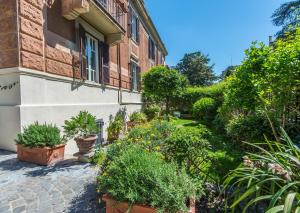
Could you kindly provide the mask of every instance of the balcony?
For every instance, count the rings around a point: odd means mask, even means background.
[[[107,40],[109,44],[120,42],[125,34],[126,18],[125,14],[127,11],[127,5],[124,0],[62,0],[62,14],[66,19],[70,20],[74,20],[80,17],[106,36]]]

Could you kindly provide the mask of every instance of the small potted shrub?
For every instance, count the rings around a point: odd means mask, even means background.
[[[143,213],[168,212],[195,212],[194,201],[189,205],[190,209],[187,206],[189,199],[194,196],[194,185],[189,177],[184,170],[179,170],[175,164],[171,163],[166,163],[159,154],[149,152],[143,149],[134,146],[130,146],[123,150],[118,157],[114,158],[105,172],[98,179],[98,190],[105,195],[101,198],[106,202],[106,212],[120,212]]]
[[[16,139],[17,147],[17,154],[19,160],[33,163],[41,165],[52,165],[64,159],[64,155],[65,145],[63,140],[60,135],[60,130],[56,126],[49,124],[45,124],[41,125],[36,123],[24,128],[22,133],[18,134]]]
[[[99,130],[97,127],[96,121],[96,117],[92,115],[86,111],[81,111],[77,116],[73,117],[69,120],[65,120],[64,131],[65,134],[68,139],[74,138],[79,149],[79,154],[84,155],[92,153],[94,149],[97,138],[97,133]]]
[[[129,118],[129,122],[128,120],[127,125],[128,130],[130,130],[136,126],[139,125],[143,124],[147,122],[147,118],[145,114],[140,112],[135,112],[131,114]]]

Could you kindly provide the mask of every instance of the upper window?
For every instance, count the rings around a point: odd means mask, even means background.
[[[149,49],[149,59],[155,60],[155,57],[156,53],[155,55],[156,49],[155,44],[153,40],[149,37],[149,45],[148,43]]]
[[[86,57],[87,63],[86,61],[87,76],[87,80],[95,82],[98,82],[99,76],[99,61],[98,40],[94,38],[88,34],[86,34],[86,42],[85,40],[86,48]]]
[[[130,8],[130,12],[131,18],[130,17],[131,21],[130,19],[131,24],[130,25],[131,37],[134,41],[139,42],[139,21],[138,17],[134,11]]]

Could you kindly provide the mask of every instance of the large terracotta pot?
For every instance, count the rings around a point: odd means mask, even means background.
[[[107,195],[102,196],[102,200],[106,202],[106,213],[127,213],[129,208],[129,207],[128,203],[123,202],[119,202],[115,200]],[[139,205],[133,205],[130,211],[130,213],[155,213],[157,212],[156,209],[147,206]],[[188,212],[191,213],[195,213],[196,211],[195,207],[195,203],[196,202],[192,201],[190,203],[190,208]]]
[[[87,138],[76,138],[75,140],[77,145],[79,149],[79,154],[86,155],[84,154],[88,154],[92,152],[93,152],[97,138],[97,136],[95,135],[93,136],[91,136]]]
[[[46,166],[51,165],[53,165],[58,162],[64,160],[64,156],[65,146],[64,144],[60,145],[59,145],[52,148],[48,147],[40,148],[31,148],[25,147],[21,145],[17,145],[17,156],[20,161],[24,161],[37,164]]]

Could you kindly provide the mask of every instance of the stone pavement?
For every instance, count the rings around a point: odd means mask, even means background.
[[[20,162],[16,159],[16,154],[0,150],[0,213],[19,213],[23,212],[30,213],[53,213],[66,212],[75,213],[96,212],[100,213],[101,211],[97,203],[95,185],[95,181],[97,173],[97,169],[89,164],[84,164],[69,160],[54,167],[43,167],[28,163]]]

